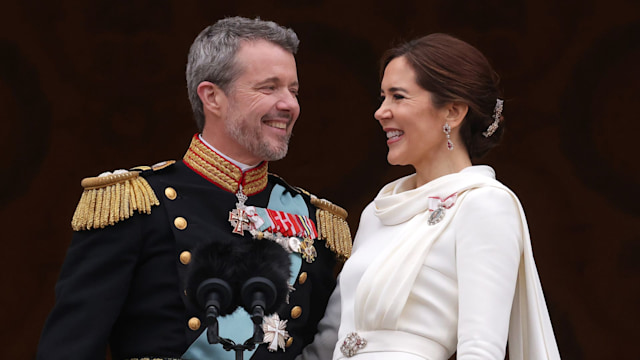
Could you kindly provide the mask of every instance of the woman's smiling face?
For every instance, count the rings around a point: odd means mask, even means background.
[[[446,139],[443,129],[445,122],[446,108],[439,109],[434,106],[431,93],[417,84],[415,71],[403,56],[391,60],[385,69],[381,86],[382,103],[374,115],[381,125],[387,136],[388,152],[388,162],[393,165],[412,165],[415,169],[420,168],[447,152]]]

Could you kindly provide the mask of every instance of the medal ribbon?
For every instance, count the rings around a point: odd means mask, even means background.
[[[249,219],[253,224],[256,229],[272,233],[279,233],[287,237],[295,236],[301,238],[316,239],[318,235],[316,227],[312,220],[306,216],[288,213],[287,212],[248,206],[245,210]]]
[[[446,198],[444,200],[439,197],[429,197],[428,200],[428,207],[429,211],[434,211],[440,207],[447,209],[451,208],[455,203],[457,199],[457,193],[453,193]]]

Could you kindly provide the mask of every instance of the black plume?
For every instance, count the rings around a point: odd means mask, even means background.
[[[244,272],[242,277],[246,280],[255,277],[262,277],[268,279],[275,285],[276,291],[275,301],[264,309],[265,314],[271,314],[277,311],[281,305],[285,303],[286,298],[289,291],[288,280],[290,277],[290,270],[291,262],[288,254],[281,246],[274,242],[269,240],[264,239],[262,240],[254,240],[251,249],[246,258]],[[242,304],[246,311],[251,314],[250,304]]]
[[[196,306],[201,307],[196,296],[198,287],[206,280],[212,278],[217,278],[227,282],[232,289],[233,297],[229,307],[219,310],[219,316],[223,316],[233,313],[238,306],[242,306],[250,313],[249,304],[242,304],[241,289],[248,279],[254,277],[262,277],[271,280],[276,288],[276,298],[272,305],[265,308],[265,313],[270,314],[277,311],[284,302],[288,293],[288,280],[290,276],[290,259],[286,251],[278,244],[269,240],[257,240],[238,237],[230,234],[217,234],[216,238],[200,247],[194,249],[190,269],[187,275],[187,294],[189,298]]]

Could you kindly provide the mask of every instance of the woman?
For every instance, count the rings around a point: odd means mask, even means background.
[[[487,166],[472,166],[471,160],[482,156],[498,143],[504,130],[502,113],[503,103],[497,87],[498,79],[485,57],[471,45],[448,35],[432,34],[389,50],[382,60],[381,105],[375,115],[387,137],[389,163],[395,165],[412,165],[415,173],[387,184],[363,212],[351,258],[346,262],[315,341],[304,353],[304,359],[321,358],[343,359],[349,357],[359,360],[395,359],[406,360],[446,360],[456,352],[458,359],[504,359],[508,339],[510,360],[560,359],[533,258],[525,216],[517,197],[496,179],[493,169]]]

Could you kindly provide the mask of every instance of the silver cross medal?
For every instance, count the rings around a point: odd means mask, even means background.
[[[270,352],[274,352],[281,348],[284,352],[286,344],[286,340],[290,337],[287,330],[286,331],[287,320],[280,320],[279,316],[276,312],[273,315],[267,316],[264,318],[262,326],[264,334],[263,343],[269,343],[268,349]]]
[[[233,228],[232,232],[240,235],[244,235],[244,230],[250,230],[250,221],[246,213],[245,208],[245,202],[248,198],[242,191],[242,185],[240,185],[238,190],[236,194],[238,201],[236,204],[236,209],[231,210],[229,213],[229,218],[228,220]]]

